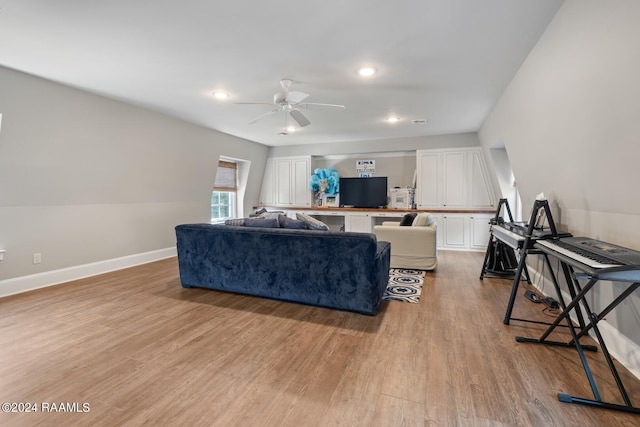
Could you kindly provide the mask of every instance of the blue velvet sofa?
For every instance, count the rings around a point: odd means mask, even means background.
[[[180,278],[183,288],[199,287],[251,295],[373,315],[377,312],[389,278],[390,246],[389,242],[378,242],[374,234],[277,228],[258,228],[241,226],[202,224],[184,224],[176,226],[177,248]]]

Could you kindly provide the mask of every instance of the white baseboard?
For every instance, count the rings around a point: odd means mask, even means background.
[[[175,246],[163,249],[106,260],[87,264],[20,277],[8,279],[0,281],[0,297],[3,297],[84,278],[139,265],[175,256],[177,255]]]
[[[640,379],[640,346],[622,334],[614,327],[604,319],[598,322],[598,327],[602,335],[610,354],[637,378]],[[546,289],[554,289],[553,283],[529,265],[528,267],[534,287],[542,293],[541,288]],[[566,291],[562,290],[564,302],[571,301],[571,297]],[[577,319],[571,316],[575,323],[577,324]],[[593,331],[589,335],[595,339]],[[556,295],[547,295],[552,297],[556,298]],[[542,286],[538,285],[542,282]]]

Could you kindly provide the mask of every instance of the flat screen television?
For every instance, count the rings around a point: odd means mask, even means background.
[[[371,177],[367,178],[340,178],[339,183],[339,195],[340,207],[374,208],[383,207],[387,205],[387,177]]]

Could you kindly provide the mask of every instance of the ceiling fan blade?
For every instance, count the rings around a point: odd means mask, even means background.
[[[281,109],[277,108],[270,111],[259,116],[248,122],[248,124],[252,124],[264,118],[265,117],[278,112]]]
[[[304,127],[310,124],[310,122],[300,111],[296,110],[291,110],[290,112],[290,116],[297,122],[300,127]]]
[[[296,104],[307,98],[310,95],[305,93],[297,91],[293,91],[288,93],[288,95],[286,99],[287,102],[292,104]]]
[[[326,110],[343,109],[347,108],[343,105],[332,104],[314,103],[303,103],[305,104],[300,104],[295,107],[298,108],[309,110]]]
[[[273,105],[272,103],[260,102],[235,102],[232,104],[249,105]]]

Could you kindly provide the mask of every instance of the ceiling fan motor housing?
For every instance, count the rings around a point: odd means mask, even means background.
[[[289,94],[287,90],[283,92],[277,93],[274,96],[274,104],[279,105],[287,104],[288,103],[287,99]]]

